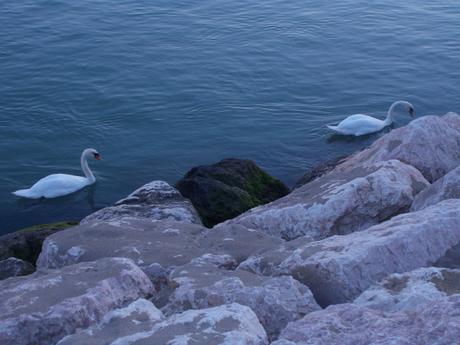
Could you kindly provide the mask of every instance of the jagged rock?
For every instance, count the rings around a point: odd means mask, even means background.
[[[436,303],[436,301],[454,294],[460,294],[460,270],[456,270],[441,268],[430,267],[428,268],[421,268],[410,272],[399,274],[393,274],[377,284],[372,286],[361,294],[354,302],[354,303],[364,307],[390,312],[399,311],[411,311],[416,310],[427,303]]]
[[[30,263],[23,260],[12,257],[1,261],[0,262],[0,280],[7,279],[5,278],[27,275],[32,273],[35,271],[35,267]]]
[[[67,267],[60,270],[45,270],[39,271],[29,276],[11,278],[0,282],[0,344],[5,345],[46,345],[53,344],[63,337],[74,332],[78,328],[87,327],[99,321],[106,314],[112,310],[153,292],[152,284],[146,275],[130,260],[122,258],[108,258],[92,262],[88,262]]]
[[[353,304],[343,304],[331,306],[324,310],[311,313],[300,320],[291,323],[281,332],[280,339],[271,345],[389,345],[433,345],[448,345],[457,344],[460,337],[460,295],[455,295],[448,298],[441,299],[434,303],[428,303],[416,311],[410,312],[398,312],[390,313],[369,309]]]
[[[43,224],[30,227],[8,234],[0,236],[0,260],[4,260],[10,257],[15,257],[29,262],[34,265],[40,253],[43,241],[48,236],[52,234],[68,228],[74,226],[78,225],[78,222],[60,222],[48,224]]]
[[[429,182],[433,182],[440,178],[453,169],[460,165],[460,116],[455,113],[449,113],[441,117],[435,116],[425,116],[413,121],[406,126],[393,130],[373,143],[371,147],[356,154],[351,156],[334,169],[340,171],[345,171],[366,165],[393,159],[397,159],[418,169]]]
[[[82,224],[93,222],[115,221],[125,217],[144,218],[151,220],[173,220],[197,224],[201,224],[200,219],[195,209],[189,200],[185,199],[177,190],[164,181],[153,181],[143,186],[135,191],[126,198],[120,200],[113,206],[104,208],[88,216],[81,221]]]
[[[253,207],[273,201],[289,193],[289,189],[280,181],[270,176],[256,165],[253,161],[237,159],[225,159],[215,164],[207,166],[199,166],[192,169],[176,184],[176,188],[186,197],[190,199],[200,214],[204,224],[210,227],[240,214]]]
[[[157,322],[162,321],[164,317],[161,311],[156,308],[151,302],[144,299],[139,299],[126,307],[114,310],[105,315],[100,323],[86,329],[77,332],[62,339],[57,345],[88,345],[121,344],[116,341],[122,337],[126,339],[130,336],[143,333],[151,330]],[[128,340],[122,345],[129,344]]]
[[[270,338],[274,338],[285,327],[288,322],[298,319],[310,312],[320,309],[308,288],[291,277],[287,276],[271,278],[258,276],[241,270],[237,271],[228,271],[220,269],[211,264],[196,261],[175,269],[170,276],[171,280],[177,287],[170,297],[170,303],[163,310],[167,315],[190,309],[201,309],[231,303],[236,303],[250,307],[257,316]]]
[[[450,199],[460,199],[460,166],[459,166],[442,177],[420,193],[415,197],[411,210],[414,211],[420,210],[427,207],[435,204],[443,200]]]
[[[313,241],[337,234],[342,235],[367,228],[408,210],[412,204],[414,196],[429,184],[421,174],[414,168],[396,160],[392,160],[361,168],[356,168],[347,172],[332,172],[314,181],[295,190],[289,195],[270,204],[255,208],[223,224],[238,224],[263,231],[271,235],[277,236],[290,240],[300,236],[309,236]]]
[[[343,236],[335,236],[316,242],[308,243],[308,239],[299,239],[260,256],[254,256],[241,264],[239,269],[245,269],[265,274],[289,274],[310,288],[319,304],[323,306],[351,301],[371,285],[394,273],[404,272],[432,264],[444,255],[446,251],[460,242],[460,199],[444,201],[418,212],[404,214],[363,231]]]

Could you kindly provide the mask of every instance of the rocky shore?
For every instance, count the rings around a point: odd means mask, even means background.
[[[425,116],[376,140],[369,148],[308,173],[289,194],[282,184],[248,161],[241,165],[235,160],[226,160],[212,166],[193,169],[176,185],[189,199],[165,182],[155,181],[143,186],[115,204],[88,216],[77,225],[70,224],[39,235],[10,234],[0,239],[0,322],[0,344],[5,345],[142,345],[224,344],[245,345],[350,345],[385,344],[400,345],[459,344],[460,331],[460,115],[449,113],[443,116]],[[39,236],[41,251],[32,246],[30,236]]]

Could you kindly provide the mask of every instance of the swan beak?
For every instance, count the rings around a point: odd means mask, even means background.
[[[102,160],[101,156],[99,154],[95,154],[95,159],[99,161],[100,160]]]
[[[410,116],[413,118],[415,118],[415,112],[413,108],[412,107],[409,111]]]

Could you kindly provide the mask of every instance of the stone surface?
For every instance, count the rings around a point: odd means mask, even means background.
[[[429,182],[433,182],[440,178],[453,169],[460,165],[460,115],[453,113],[449,113],[441,117],[435,116],[426,116],[416,119],[406,126],[392,130],[387,134],[374,142],[371,147],[352,156],[347,159],[334,169],[340,171],[346,171],[358,167],[392,159],[397,159],[418,169],[425,177]]]
[[[282,245],[277,249],[258,256],[251,257],[240,265],[240,269],[244,269],[264,274],[290,274],[310,288],[319,304],[323,306],[351,301],[370,286],[391,274],[404,272],[432,264],[444,255],[446,251],[460,242],[460,200],[454,199],[442,202],[418,212],[401,215],[363,231],[343,236],[335,236],[316,242],[308,243],[308,239],[302,238]]]
[[[313,241],[337,234],[345,234],[364,229],[388,219],[397,214],[407,211],[410,207],[416,194],[429,185],[423,176],[414,168],[396,160],[392,160],[363,168],[356,168],[347,172],[332,172],[318,179],[295,190],[287,196],[272,203],[255,208],[223,224],[238,224],[263,231],[271,235],[278,236],[288,240],[301,236],[309,236]]]
[[[433,266],[440,267],[456,269],[460,269],[460,243],[459,243],[448,250],[447,250],[445,254],[435,262]]]
[[[415,199],[411,208],[412,211],[416,211],[427,207],[435,204],[443,200],[450,199],[460,199],[460,166],[459,166],[442,177],[436,181],[430,186],[417,195]]]
[[[38,225],[26,228],[6,235],[0,236],[0,261],[11,257],[15,257],[29,262],[34,265],[40,253],[43,241],[48,236],[52,234],[68,228],[74,226],[78,225],[78,222],[59,222],[55,223]]]
[[[307,170],[303,176],[297,181],[293,189],[296,189],[330,172],[347,157],[341,156],[334,159],[325,162],[313,167],[313,168]]]
[[[185,199],[177,190],[164,181],[153,181],[141,187],[125,198],[119,201],[113,206],[104,208],[88,216],[81,221],[81,225],[92,222],[111,221],[122,219],[123,217],[144,218],[151,220],[169,220],[180,221],[190,223],[201,224],[201,221],[195,209],[189,200]]]
[[[421,268],[410,272],[399,274],[393,274],[377,284],[372,286],[361,294],[354,302],[354,303],[364,307],[390,312],[401,311],[413,311],[428,303],[436,303],[439,299],[447,297],[454,294],[460,294],[460,270],[456,270],[441,268],[430,267],[428,268]]]
[[[35,271],[35,267],[30,263],[23,260],[12,257],[1,261],[0,262],[0,280],[6,279],[10,277],[13,277],[27,275],[32,273]]]
[[[253,207],[273,201],[289,193],[289,189],[281,182],[267,174],[252,161],[237,159],[225,159],[215,164],[206,166],[199,166],[192,169],[176,184],[176,188],[186,197],[190,199],[198,211],[205,225],[212,226],[226,220],[234,217]]]
[[[309,289],[289,276],[277,277],[264,277],[240,270],[236,271],[229,271],[218,268],[212,264],[199,260],[175,269],[170,276],[171,281],[177,286],[170,298],[170,303],[162,310],[168,315],[190,309],[202,309],[225,304],[236,303],[250,307],[254,311],[269,337],[273,339],[285,327],[288,322],[298,319],[310,312],[320,309]]]
[[[434,303],[428,303],[422,308],[413,312],[399,312],[389,313],[365,308],[352,304],[344,304],[331,306],[324,310],[308,314],[303,319],[289,324],[281,334],[280,339],[271,345],[389,345],[449,345],[458,344],[460,337],[460,295],[455,295],[448,298],[441,299]]]
[[[72,333],[77,329],[87,327],[100,321],[103,316],[112,310],[153,292],[152,284],[146,275],[130,260],[122,258],[110,258],[71,266],[58,270],[43,270],[26,277],[19,277],[7,279],[0,282],[0,345],[48,345],[56,342],[63,337]]]
[[[163,314],[150,301],[143,299],[139,299],[126,307],[114,310],[106,314],[103,318],[100,323],[86,329],[77,331],[76,333],[68,336],[59,341],[57,345],[95,345],[116,344],[118,339],[149,331],[153,328],[156,323],[164,319]]]

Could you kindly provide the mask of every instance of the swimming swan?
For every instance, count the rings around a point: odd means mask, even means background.
[[[342,135],[349,135],[360,136],[372,133],[377,132],[393,123],[394,112],[396,107],[400,105],[409,113],[412,118],[415,115],[414,108],[409,102],[403,101],[396,101],[390,106],[386,119],[382,120],[362,114],[351,115],[342,121],[336,126],[327,125],[328,128]]]
[[[41,179],[28,189],[24,189],[13,192],[14,195],[21,197],[33,199],[37,199],[42,197],[47,198],[53,198],[62,196],[73,193],[89,185],[93,184],[96,180],[88,165],[87,158],[92,157],[97,160],[101,159],[100,154],[94,149],[89,148],[84,150],[81,156],[81,167],[86,177],[64,174],[53,174]]]

